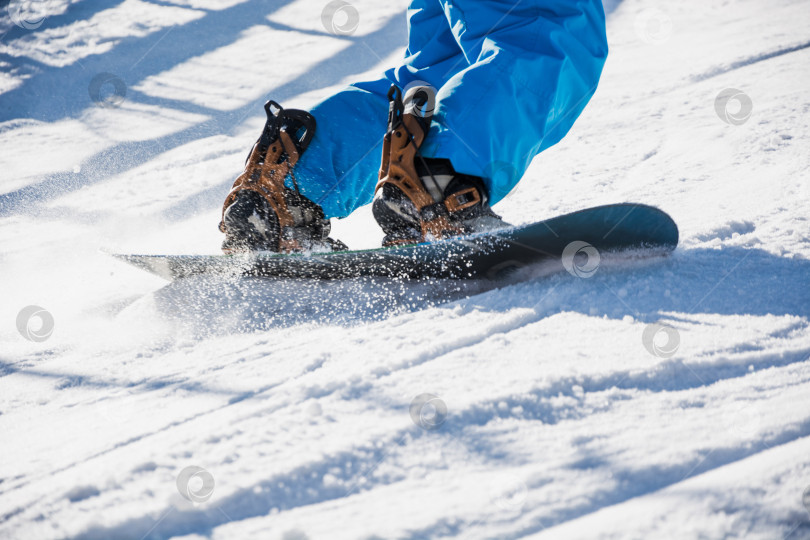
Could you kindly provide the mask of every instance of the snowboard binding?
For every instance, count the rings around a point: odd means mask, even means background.
[[[389,105],[388,128],[384,138],[382,161],[372,209],[375,218],[385,233],[384,246],[416,243],[447,238],[476,231],[486,222],[486,229],[506,225],[489,208],[482,178],[456,173],[448,160],[423,157],[419,151],[429,131],[431,115],[421,114],[430,98],[425,87],[418,87],[406,95],[404,102],[400,90],[393,84],[388,93]]]
[[[268,251],[286,253],[318,249],[334,250],[346,248],[342,243],[329,238],[330,223],[319,206],[302,195],[299,190],[293,169],[313,138],[316,125],[314,117],[306,111],[283,108],[272,99],[265,104],[267,119],[261,135],[248,155],[244,172],[237,178],[224,202],[220,230],[227,235],[221,248],[226,254],[253,251]],[[289,175],[295,189],[287,188],[285,181]]]

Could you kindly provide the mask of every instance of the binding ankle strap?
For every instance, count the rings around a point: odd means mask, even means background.
[[[452,224],[448,218],[449,214],[477,203],[468,204],[454,201],[450,203],[452,197],[437,203],[426,189],[416,170],[415,159],[429,129],[430,119],[404,112],[401,91],[393,84],[388,93],[389,107],[388,130],[384,137],[381,167],[375,193],[386,184],[392,184],[402,191],[415,206],[421,217],[420,221],[422,241],[428,237],[443,238],[462,232],[460,228]],[[466,195],[465,191],[457,195]],[[413,111],[418,107],[411,107]]]
[[[290,233],[290,229],[295,225],[294,219],[288,208],[285,193],[285,180],[288,175],[292,175],[294,167],[314,136],[315,120],[308,112],[292,109],[286,110],[273,101],[268,101],[264,107],[267,114],[267,120],[261,136],[254,145],[248,158],[244,172],[236,179],[223,205],[222,217],[219,228],[224,233],[224,211],[233,203],[239,191],[248,190],[256,192],[268,202],[278,219],[280,229],[279,252],[288,252],[300,250],[300,246]]]

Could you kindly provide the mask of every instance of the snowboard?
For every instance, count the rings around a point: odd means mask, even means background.
[[[364,250],[351,250],[325,253],[281,254],[266,252],[238,255],[139,255],[113,254],[117,258],[168,280],[173,280],[198,275],[256,276],[269,278],[331,280],[369,276],[411,279],[475,279],[504,280],[521,268],[544,262],[556,263],[562,268],[587,273],[594,257],[609,253],[631,250],[647,255],[665,254],[674,250],[678,242],[678,228],[670,216],[657,208],[641,204],[621,203],[586,209],[534,223],[425,243]]]

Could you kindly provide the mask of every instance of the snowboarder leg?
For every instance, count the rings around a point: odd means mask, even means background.
[[[430,205],[412,190],[405,191],[381,171],[375,215],[386,233],[386,243],[426,240],[472,230],[478,217],[491,221],[494,215],[487,208],[502,199],[520,179],[534,156],[563,138],[594,92],[608,51],[605,37],[604,14],[599,0],[526,0],[518,5],[494,0],[413,0],[409,8],[409,44],[404,62],[375,81],[357,83],[321,102],[310,111],[319,122],[306,154],[299,152],[300,161],[293,163],[297,184],[288,173],[282,185],[323,212],[322,217],[293,223],[300,235],[312,239],[297,247],[274,238],[257,244],[236,225],[240,218],[262,218],[262,211],[233,211],[232,226],[224,219],[226,242],[247,248],[292,251],[334,245],[326,239],[328,227],[323,221],[331,217],[345,217],[355,209],[372,201],[378,178],[381,135],[392,131],[385,126],[388,91],[392,83],[401,90],[421,86],[435,93],[435,107],[427,134],[422,137],[407,180],[416,190],[430,195],[435,209],[455,204],[447,201],[457,193],[465,193],[460,205],[473,204],[448,215],[455,223],[443,232],[428,223],[433,214],[421,215],[421,209]],[[224,214],[235,201],[230,195]],[[383,156],[383,170],[392,153]],[[272,225],[263,227],[272,235],[275,230]],[[301,234],[302,228],[312,228],[311,234]]]

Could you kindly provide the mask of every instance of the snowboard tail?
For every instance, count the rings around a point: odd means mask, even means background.
[[[591,208],[530,224],[484,233],[461,236],[434,242],[367,250],[298,254],[257,253],[240,255],[113,255],[126,262],[169,280],[205,274],[311,279],[338,279],[370,276],[415,279],[504,279],[520,268],[546,261],[562,261],[567,248],[590,245],[599,252],[643,250],[652,255],[674,251],[678,241],[678,228],[670,216],[657,208],[640,204],[622,203]]]

